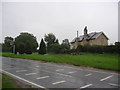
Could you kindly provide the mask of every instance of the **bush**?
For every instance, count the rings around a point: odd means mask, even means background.
[[[76,50],[78,52],[84,52],[97,53],[119,53],[120,49],[120,46],[119,45],[115,45],[103,46],[96,46],[98,45],[90,46],[89,45],[83,46],[79,45]]]

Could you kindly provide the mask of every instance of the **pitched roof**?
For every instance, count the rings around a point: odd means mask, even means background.
[[[108,40],[108,37],[102,32],[92,32],[94,33],[90,33],[86,36],[87,35],[82,35],[73,39],[71,42],[72,43],[76,42],[77,41],[82,42],[80,41],[89,40],[95,39],[98,38],[102,33]]]

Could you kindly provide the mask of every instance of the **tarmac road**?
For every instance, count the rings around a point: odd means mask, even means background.
[[[105,72],[90,70],[82,69],[75,67],[70,67],[68,66],[51,63],[44,63],[39,61],[29,60],[24,59],[12,58],[2,57],[2,72],[13,77],[29,84],[36,88],[42,88],[46,89],[49,88],[72,88],[76,89],[93,88],[120,88],[120,86],[118,83],[118,77],[120,77],[120,75],[116,73]]]

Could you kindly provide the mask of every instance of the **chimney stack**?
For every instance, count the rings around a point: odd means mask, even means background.
[[[88,35],[87,30],[87,26],[85,26],[84,30],[84,34],[85,36]]]
[[[78,37],[78,30],[77,32],[77,39]]]

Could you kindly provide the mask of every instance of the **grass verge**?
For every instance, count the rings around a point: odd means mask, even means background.
[[[6,75],[2,74],[2,88],[20,88],[16,83],[14,79]]]
[[[60,54],[58,55],[41,55],[33,53],[34,54],[29,55],[25,54],[19,55],[15,55],[11,53],[4,52],[3,51],[2,56],[16,58],[30,59],[34,60],[38,60],[50,62],[59,63],[63,63],[75,65],[80,66],[86,66],[98,68],[112,70],[120,70],[118,63],[119,58],[117,54],[98,54],[88,53],[84,53],[80,55],[73,55],[75,56],[71,55]]]

